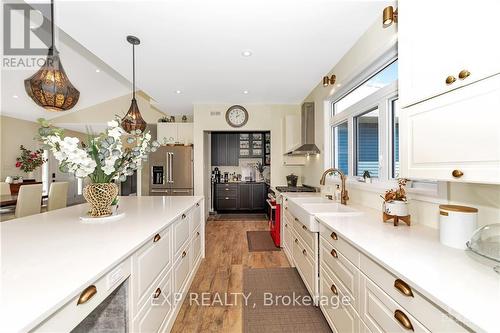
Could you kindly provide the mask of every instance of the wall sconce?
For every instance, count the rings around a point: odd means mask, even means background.
[[[383,27],[386,28],[393,24],[398,22],[398,11],[397,7],[394,11],[394,8],[391,6],[387,6],[389,7],[384,8],[383,13]]]
[[[336,75],[331,75],[330,77],[326,76],[323,77],[323,86],[326,87],[329,85],[334,85],[336,81]]]

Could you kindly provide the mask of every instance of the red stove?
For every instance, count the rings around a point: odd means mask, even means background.
[[[280,248],[280,235],[281,205],[277,201],[274,192],[271,190],[268,194],[267,202],[269,206],[269,223],[270,233],[275,245]]]

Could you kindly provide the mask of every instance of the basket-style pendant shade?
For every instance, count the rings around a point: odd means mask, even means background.
[[[45,64],[33,75],[24,81],[26,92],[36,104],[48,110],[55,111],[65,111],[74,107],[78,101],[80,93],[72,84],[69,80],[65,72],[57,52],[50,49]]]
[[[129,35],[126,40],[132,45],[132,52],[133,82],[132,88],[133,92],[133,96],[130,107],[127,113],[122,120],[121,125],[123,129],[127,132],[132,134],[136,134],[135,131],[140,130],[142,134],[145,131],[147,124],[142,117],[137,104],[135,97],[135,45],[139,45],[141,41],[137,37]]]
[[[135,98],[133,98],[131,104],[130,108],[125,116],[122,120],[121,125],[124,130],[129,133],[134,133],[134,131],[139,130],[143,133],[145,131],[147,124],[142,117],[140,112]]]

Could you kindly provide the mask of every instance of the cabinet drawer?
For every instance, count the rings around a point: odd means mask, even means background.
[[[305,284],[311,295],[314,297],[316,293],[316,279],[315,268],[313,258],[310,257],[314,254],[301,243],[296,236],[293,241],[293,255],[296,266]]]
[[[466,330],[433,304],[428,301],[411,287],[408,283],[398,278],[364,255],[361,255],[361,270],[379,287],[413,316],[432,331],[447,332],[462,332]],[[410,296],[405,295],[404,292],[411,294]]]
[[[186,246],[182,251],[176,261],[173,268],[173,287],[174,295],[185,292],[186,287],[186,283],[188,279],[190,271],[191,271],[189,255],[190,255],[189,251],[190,249]],[[176,297],[176,299],[181,299],[181,297]],[[176,306],[176,304],[173,305]]]
[[[193,217],[191,215],[188,211],[187,213],[182,214],[182,215],[173,225],[173,232],[174,252],[174,256],[177,257],[181,249],[187,242],[190,236],[190,224],[189,220]]]
[[[78,304],[81,295],[76,296],[60,309],[33,330],[37,332],[68,332],[73,329],[83,320],[100,304],[126,279],[130,276],[131,259],[127,259],[114,268],[107,274],[88,286],[89,287],[95,287],[95,294],[84,303]],[[82,293],[86,288],[82,288]]]
[[[191,263],[190,264],[192,269],[194,269],[195,265],[196,265],[199,258],[200,258],[201,252],[201,248],[202,236],[200,232],[200,229],[198,229],[194,231],[193,236],[191,243],[190,259]]]
[[[352,303],[357,312],[359,311],[360,279],[360,275],[361,273],[358,268],[351,263],[341,252],[336,249],[328,242],[321,240],[320,247],[320,267],[328,267],[346,290],[353,301]]]
[[[238,184],[220,183],[218,184],[216,184],[216,188],[217,192],[223,192],[227,190],[229,191],[232,190],[237,191]]]
[[[316,233],[310,232],[305,225],[302,224],[297,218],[293,217],[293,224],[295,232],[300,236],[302,240],[309,248],[311,250],[315,249],[315,241]]]
[[[343,239],[334,231],[333,231],[321,224],[320,225],[320,236],[327,242],[333,246],[336,250],[341,252],[344,256],[356,266],[359,267],[359,258],[360,254],[358,250]]]
[[[321,309],[325,316],[330,326],[334,332],[342,333],[353,332],[360,332],[361,322],[357,313],[349,305],[345,305],[349,296],[344,293],[345,292],[338,282],[323,268],[320,269],[320,293],[321,297],[320,304]],[[335,289],[337,294],[333,293]],[[344,299],[344,304],[342,303]]]
[[[133,332],[143,333],[150,332],[157,332],[163,321],[171,315],[173,309],[172,304],[172,296],[171,292],[172,288],[172,279],[171,270],[165,270],[160,278],[158,283],[152,285],[148,291],[147,300],[138,313],[132,324]]]
[[[217,200],[217,210],[236,210],[237,208],[237,198],[232,198],[225,196],[227,197],[219,198]]]
[[[425,327],[398,304],[381,289],[373,283],[370,279],[363,277],[362,281],[363,287],[361,305],[361,317],[364,322],[372,332],[406,332],[410,331],[419,332],[429,332],[429,330]]]
[[[145,292],[151,284],[158,276],[163,269],[171,264],[172,260],[171,249],[171,227],[169,226],[151,238],[149,242],[146,244],[133,255],[133,274],[132,278],[133,282],[133,286],[132,291],[134,299],[142,303],[143,299],[149,296]]]
[[[202,221],[201,214],[201,204],[199,203],[197,203],[193,209],[192,212],[190,220],[189,218],[190,229],[190,233],[192,236],[194,232],[201,224],[201,219]]]
[[[217,197],[219,198],[228,197],[233,198],[237,197],[237,189],[235,188],[218,188],[216,194]]]

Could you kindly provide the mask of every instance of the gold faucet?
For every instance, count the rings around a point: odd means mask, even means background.
[[[344,173],[340,170],[335,168],[330,168],[326,170],[325,170],[320,180],[320,185],[325,185],[326,174],[331,174],[336,173],[340,176],[341,182],[341,204],[346,205],[347,205],[347,201],[349,200],[348,193],[346,189],[346,177]]]

